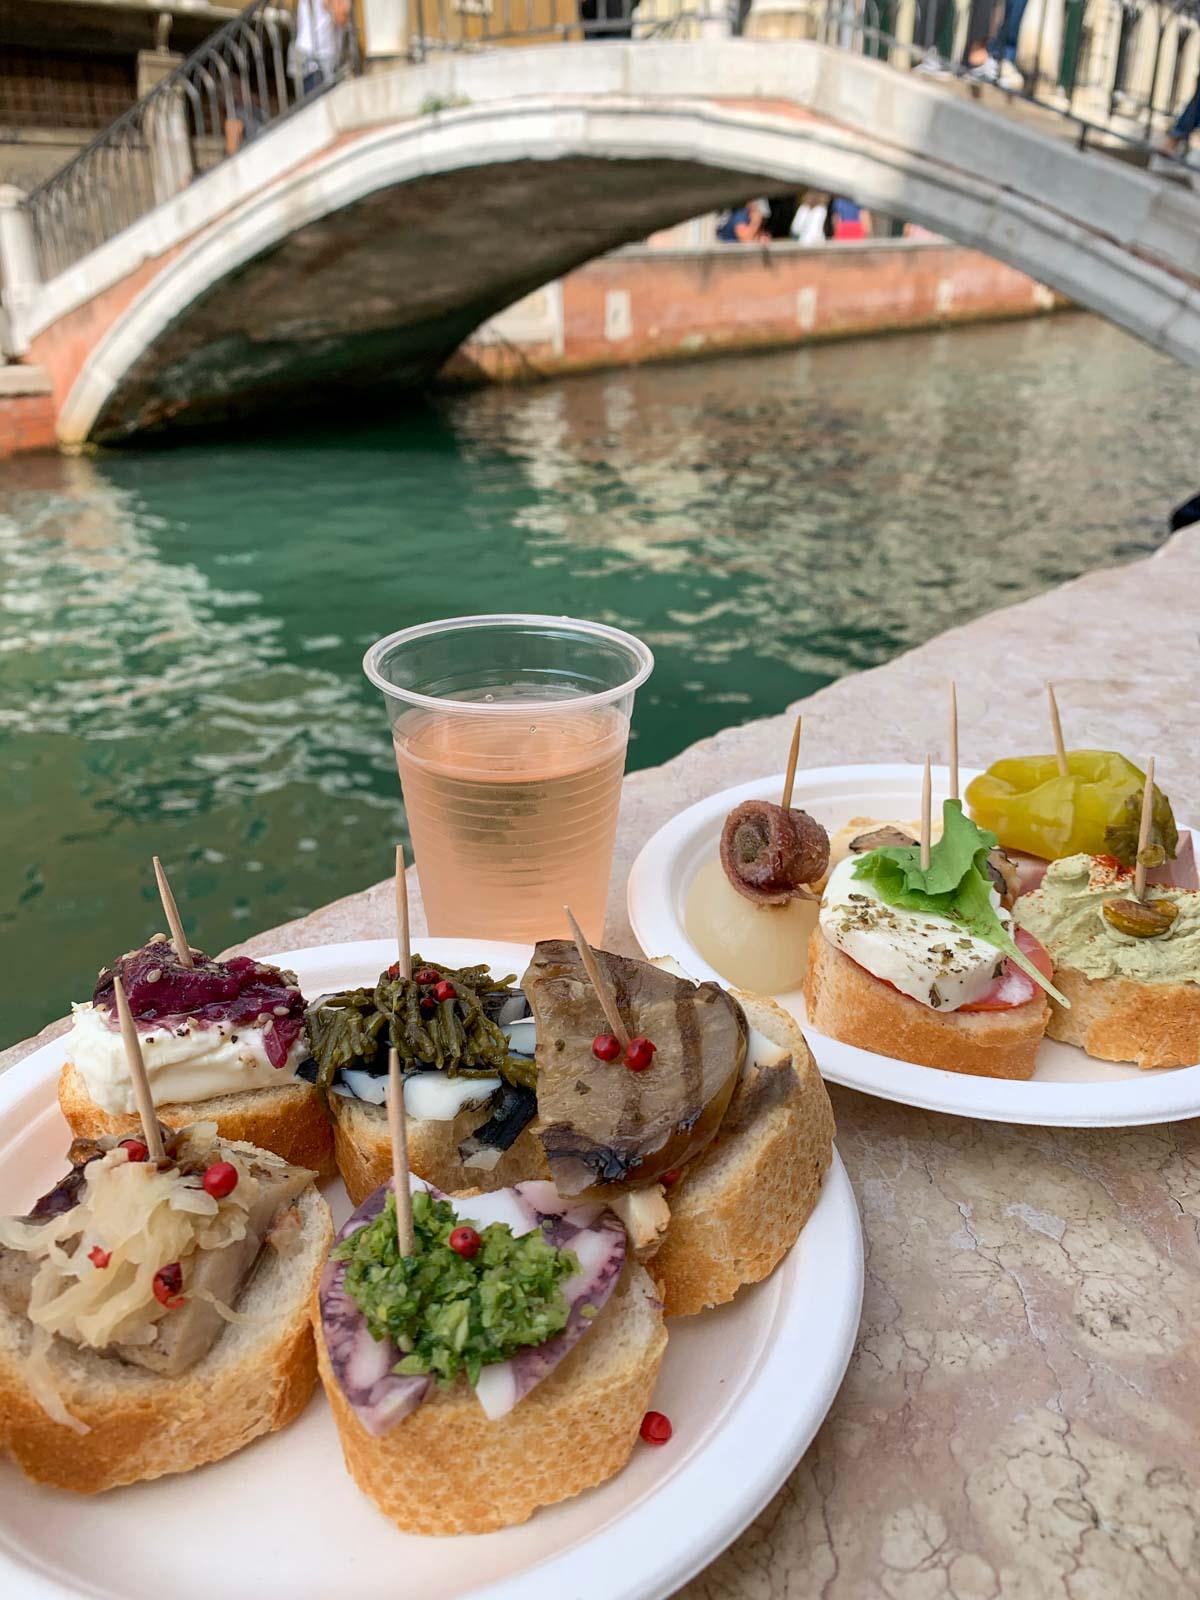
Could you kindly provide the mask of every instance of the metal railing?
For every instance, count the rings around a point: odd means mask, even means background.
[[[343,30],[344,48],[335,64],[299,60],[295,46],[295,18],[291,12],[266,0],[253,0],[246,10],[218,30],[62,168],[29,193],[26,202],[43,280],[56,275],[175,195],[359,65],[353,28]],[[324,0],[300,0],[301,5],[321,6]]]
[[[1200,0],[1044,0],[1031,67],[1017,84],[1009,70],[996,86],[1069,120],[1081,145],[1105,142],[1141,147],[1184,109],[1200,88]],[[761,31],[752,0],[413,0],[411,54],[417,60],[442,52],[565,39],[696,38],[711,30],[754,37]],[[996,0],[990,24],[971,28],[985,9],[970,0],[802,0],[791,11],[796,36],[870,56],[905,70],[920,68],[967,78],[981,75],[973,60],[1000,30],[1004,5]],[[770,37],[778,39],[781,11],[772,7]],[[1055,49],[1051,28],[1060,35]]]
[[[29,195],[27,204],[43,279],[51,278],[149,212],[360,65],[353,27],[345,30],[346,49],[336,66],[307,74],[295,48],[293,15],[278,4],[254,0],[240,16],[225,25],[74,159]],[[1068,120],[1079,145],[1113,143],[1140,150],[1200,93],[1200,0],[1044,0],[1032,66],[1028,38],[1023,36],[1024,81],[1002,76],[997,87]],[[412,0],[409,56],[416,62],[438,53],[524,43],[603,39],[692,39],[712,33],[757,36],[760,19],[751,0]],[[971,0],[800,0],[789,12],[771,11],[774,25],[784,16],[797,26],[788,37],[809,38],[904,69],[977,76],[973,62],[987,43],[979,5]],[[323,7],[328,0],[299,0],[301,6]]]

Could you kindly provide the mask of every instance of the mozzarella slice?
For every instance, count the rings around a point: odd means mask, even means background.
[[[893,985],[900,992],[935,1010],[952,1011],[981,998],[991,987],[1003,967],[1005,957],[995,946],[971,935],[949,919],[890,906],[881,899],[872,881],[854,876],[860,857],[848,857],[838,864],[829,878],[819,915],[820,927],[829,941],[874,976]],[[1011,930],[1011,916],[999,906],[999,898],[993,889],[992,898],[1002,925]]]

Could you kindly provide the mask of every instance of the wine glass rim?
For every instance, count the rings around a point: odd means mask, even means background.
[[[381,663],[395,646],[435,634],[489,628],[513,628],[522,625],[572,631],[626,647],[637,666],[621,684],[569,699],[521,700],[520,711],[547,711],[602,706],[631,694],[648,678],[655,664],[653,653],[643,641],[627,631],[603,623],[561,615],[513,613],[491,613],[439,619],[397,630],[372,643],[363,657],[362,668],[369,681],[385,695],[409,704],[434,709],[453,708],[455,712],[485,715],[510,713],[516,708],[510,701],[465,701],[403,688],[383,677]]]

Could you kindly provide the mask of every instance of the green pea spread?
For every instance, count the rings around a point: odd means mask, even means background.
[[[1072,966],[1090,979],[1123,977],[1147,984],[1200,983],[1200,892],[1151,885],[1146,897],[1150,905],[1168,899],[1177,909],[1177,917],[1165,932],[1149,937],[1135,937],[1113,928],[1101,913],[1104,902],[1128,899],[1132,894],[1132,875],[1112,872],[1102,859],[1080,853],[1051,863],[1039,888],[1019,898],[1013,910],[1018,922],[1045,945],[1055,963]]]
[[[506,1223],[492,1223],[480,1231],[480,1247],[474,1257],[467,1258],[448,1247],[451,1231],[467,1224],[447,1202],[418,1191],[412,1199],[415,1251],[409,1258],[399,1255],[394,1194],[388,1193],[383,1212],[336,1247],[332,1257],[346,1262],[345,1289],[361,1312],[374,1339],[391,1338],[403,1355],[393,1370],[402,1375],[432,1375],[446,1387],[463,1371],[474,1385],[483,1366],[508,1359],[522,1349],[541,1344],[565,1329],[570,1309],[561,1285],[580,1269],[575,1253],[549,1244],[540,1228],[516,1237]]]

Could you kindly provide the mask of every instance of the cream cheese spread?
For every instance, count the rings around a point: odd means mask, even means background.
[[[266,1053],[263,1025],[244,1026],[226,1022],[202,1023],[186,1016],[166,1017],[151,1028],[139,1028],[139,1042],[155,1104],[202,1101],[234,1093],[281,1085],[294,1079],[307,1050],[303,1032],[292,1046],[282,1068],[272,1066]],[[133,1113],[136,1106],[119,1027],[90,1003],[73,1005],[73,1027],[66,1040],[66,1056],[80,1074],[94,1103],[110,1114]]]

